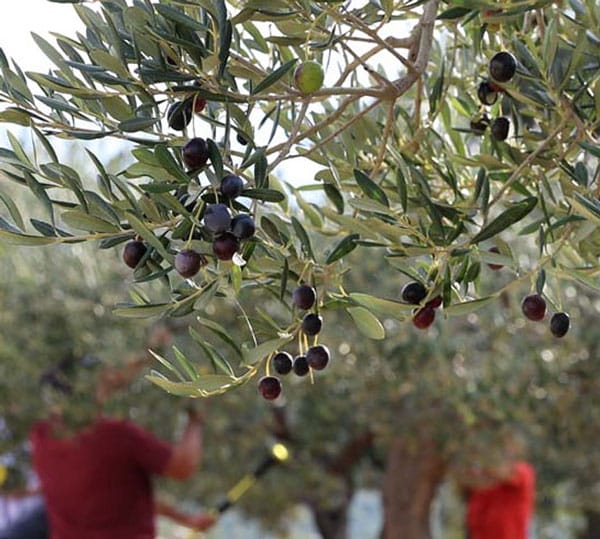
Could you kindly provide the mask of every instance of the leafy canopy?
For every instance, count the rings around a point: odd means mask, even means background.
[[[43,203],[44,215],[31,216],[3,190],[0,234],[5,241],[31,246],[96,241],[103,250],[137,238],[148,248],[134,270],[129,301],[118,305],[115,312],[126,317],[195,316],[189,331],[214,371],[200,372],[182,352],[173,363],[157,356],[170,375],[155,374],[150,379],[171,393],[184,396],[208,396],[240,385],[262,370],[274,352],[297,337],[299,353],[318,340],[301,332],[302,313],[291,304],[291,292],[302,281],[317,287],[317,309],[327,324],[327,310],[345,309],[366,337],[384,338],[381,316],[410,321],[414,307],[391,297],[379,297],[375,275],[367,290],[345,290],[348,253],[359,249],[363,256],[382,258],[398,272],[398,289],[406,278],[424,283],[427,301],[440,294],[446,316],[463,315],[497,300],[502,293],[525,285],[545,296],[555,310],[568,310],[560,294],[564,281],[575,281],[598,290],[599,222],[600,7],[594,0],[493,2],[478,1],[249,1],[162,0],[155,2],[115,0],[90,2],[71,0],[85,27],[84,33],[33,37],[51,62],[48,73],[28,73],[0,53],[0,121],[24,126],[36,138],[36,152],[30,152],[9,132],[10,148],[0,148],[2,174],[32,192]],[[108,137],[131,143],[130,162],[124,170],[111,170],[100,157],[88,151],[97,178],[89,178],[61,162],[53,146],[54,139],[88,140]],[[214,254],[215,233],[204,218],[208,205],[224,201],[233,215],[248,214],[256,225],[255,235],[234,243],[237,253],[229,258]],[[324,66],[324,86],[309,93],[293,78],[297,68],[308,59]],[[516,58],[516,74],[504,82],[489,79],[488,62],[500,50]],[[176,254],[187,248],[201,254],[202,266],[195,276],[183,279],[174,269]],[[482,293],[479,277],[490,263],[504,266],[511,278],[496,289]],[[208,164],[191,171],[181,151],[193,137],[203,139]],[[221,179],[230,172],[242,177],[242,196],[229,200],[220,192]],[[223,311],[239,313],[238,330],[233,333],[218,323]],[[479,100],[480,84],[487,82],[499,99]],[[520,255],[535,245],[538,255],[533,264],[523,263]],[[509,137],[500,136],[495,121],[508,118]],[[266,310],[260,298],[279,298],[278,308]]]

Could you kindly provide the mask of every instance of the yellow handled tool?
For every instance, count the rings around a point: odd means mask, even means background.
[[[259,464],[253,472],[242,477],[227,493],[225,497],[217,506],[217,511],[221,514],[238,501],[240,497],[248,491],[260,477],[266,473],[273,465],[286,461],[289,457],[289,452],[286,446],[281,443],[276,443],[271,446],[269,454]]]

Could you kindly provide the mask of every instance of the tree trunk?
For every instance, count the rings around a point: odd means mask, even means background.
[[[383,490],[384,527],[381,534],[382,539],[430,539],[430,510],[437,488],[444,476],[445,465],[433,442],[399,437],[392,442],[387,458]]]
[[[342,480],[344,485],[344,494],[335,508],[322,509],[317,501],[308,502],[314,517],[316,525],[323,539],[346,539],[348,531],[347,527],[348,521],[348,510],[354,494],[353,468],[364,456],[373,444],[374,435],[369,430],[358,434],[347,442],[334,459],[325,466],[326,473],[331,474]]]
[[[600,512],[590,510],[586,510],[584,514],[586,519],[587,524],[585,529],[580,536],[580,539],[596,539],[600,538]]]
[[[347,535],[347,520],[349,503],[349,502],[330,510],[322,510],[313,507],[313,515],[315,519],[315,523],[323,539],[346,539]]]

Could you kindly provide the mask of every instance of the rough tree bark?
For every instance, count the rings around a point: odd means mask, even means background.
[[[413,438],[399,437],[393,440],[388,453],[383,488],[384,527],[381,535],[381,539],[430,539],[430,509],[438,486],[445,475],[445,464],[434,443],[429,440],[417,440]]]
[[[354,492],[354,488],[351,482],[347,481],[345,484],[345,489],[344,496],[336,507],[332,508],[324,509],[315,504],[309,504],[315,521],[316,526],[323,539],[347,539],[348,527],[348,511]]]
[[[585,511],[584,515],[586,519],[586,528],[582,532],[579,539],[596,539],[600,538],[600,512],[591,510],[587,510],[589,511]]]

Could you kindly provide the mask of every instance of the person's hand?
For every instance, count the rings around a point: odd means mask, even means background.
[[[192,515],[189,515],[188,520],[187,518],[189,527],[197,530],[204,531],[208,529],[214,525],[217,519],[215,514],[207,512],[203,512]]]

